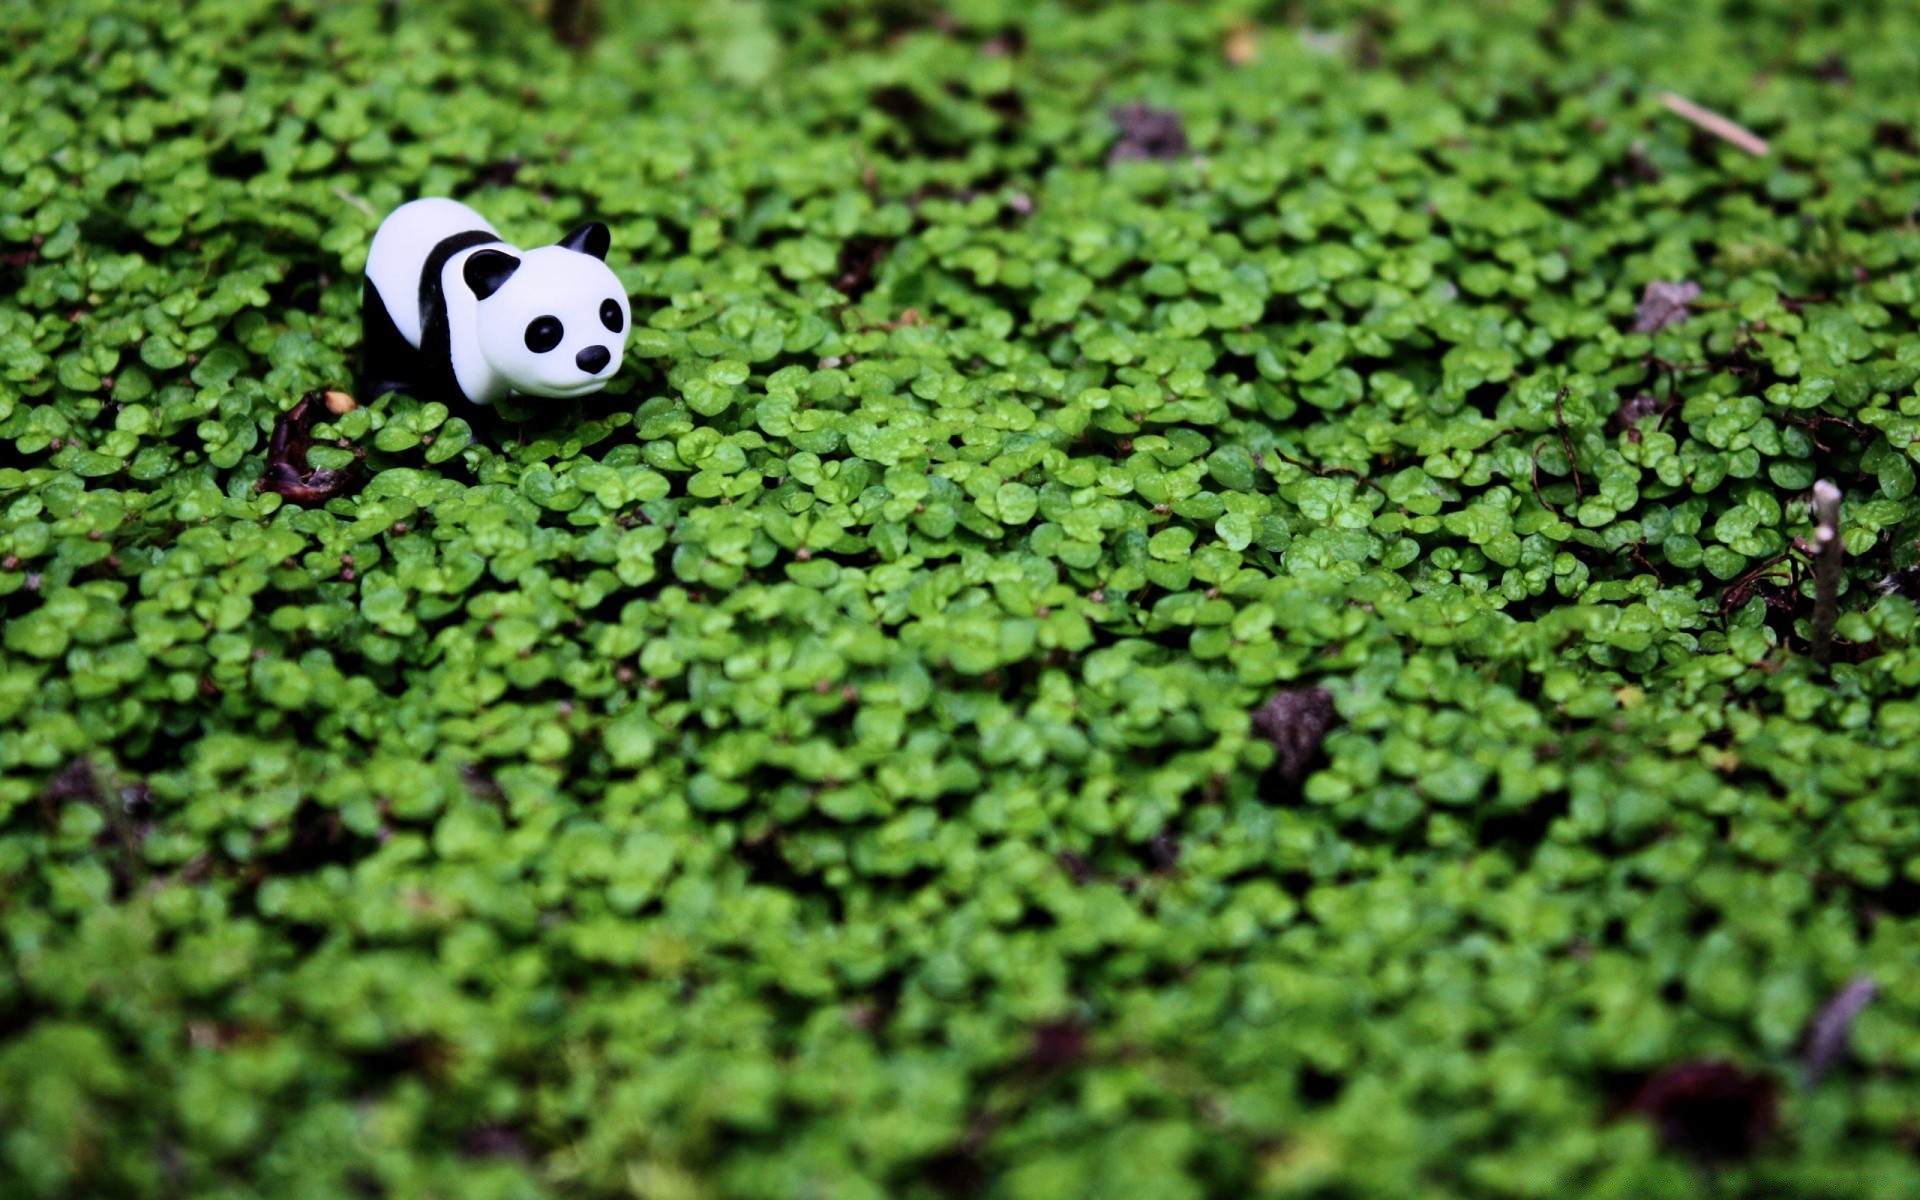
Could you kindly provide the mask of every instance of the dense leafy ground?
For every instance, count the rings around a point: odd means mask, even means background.
[[[1915,559],[1920,391],[1920,11],[1866,0],[1315,0],[1290,5],[661,0],[584,9],[567,48],[531,9],[292,0],[3,2],[0,111],[0,1193],[10,1197],[525,1198],[1698,1195],[1912,1196],[1920,1184],[1920,640],[1914,604],[1879,585]],[[500,420],[375,396],[322,432],[312,465],[358,471],[347,495],[304,509],[258,489],[274,419],[311,389],[351,383],[363,252],[380,213],[418,194],[460,195],[525,245],[601,215],[639,317],[628,368],[606,396]],[[1809,655],[1808,487],[1824,476],[1845,490],[1846,589],[1831,673]],[[1862,974],[1880,985],[1824,1081],[1800,1082],[1804,1031],[1830,993]],[[1755,1073],[1741,1089],[1643,1118],[1647,1078],[1701,1058]],[[1773,143],[1757,158],[1667,113],[1665,88],[1727,112]],[[1309,699],[1255,727],[1271,694],[1321,685],[1339,716],[1316,759]],[[1659,330],[1632,333],[1645,286],[1699,286]]]

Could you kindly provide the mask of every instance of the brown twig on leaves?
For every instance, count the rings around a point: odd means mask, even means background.
[[[1791,555],[1784,552],[1768,559],[1740,576],[1722,592],[1715,614],[1722,616],[1746,603],[1762,580]]]
[[[1539,477],[1539,453],[1546,443],[1542,440],[1534,443],[1530,456],[1530,477],[1532,490],[1537,502],[1545,509],[1553,513],[1559,518],[1565,520],[1565,513],[1545,500]]]
[[[1818,440],[1818,430],[1822,424],[1835,424],[1864,439],[1867,435],[1860,425],[1846,419],[1825,415],[1817,414],[1809,418],[1783,417],[1786,422],[1808,430],[1808,435],[1816,448],[1824,453],[1830,452],[1832,448]]]
[[[1275,447],[1269,447],[1270,451],[1277,457],[1286,462],[1321,478],[1336,474],[1350,476],[1383,495],[1388,496],[1384,488],[1360,471],[1350,468],[1334,465],[1318,466],[1294,457]],[[1255,452],[1255,462],[1265,468],[1260,452]]]
[[[1661,586],[1665,586],[1664,578],[1659,570],[1646,556],[1644,552],[1646,541],[1643,537],[1629,547],[1629,554],[1633,561],[1655,577],[1657,583]]]
[[[1570,390],[1564,387],[1556,394],[1554,402],[1555,421],[1565,453],[1568,459],[1568,466],[1578,499],[1584,500],[1584,488],[1582,478],[1577,468],[1573,445],[1563,413],[1563,402]]]

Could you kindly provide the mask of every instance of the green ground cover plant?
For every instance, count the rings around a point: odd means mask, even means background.
[[[1920,628],[1909,596],[1920,531],[1920,9],[1890,0],[1324,0],[1093,5],[1052,0],[672,0],[541,7],[301,0],[0,0],[0,1195],[42,1198],[635,1198],[1855,1196],[1920,1194]],[[349,473],[342,494],[303,506],[261,487],[274,422],[309,392],[352,385],[364,251],[381,214],[431,193],[461,197],[526,245],[600,217],[636,312],[627,368],[604,396],[497,416],[372,395],[315,426],[309,467]],[[1843,581],[1829,665],[1813,656],[1810,488],[1824,478],[1843,492]],[[1663,108],[1668,89],[1732,117],[1771,144],[1751,155]]]

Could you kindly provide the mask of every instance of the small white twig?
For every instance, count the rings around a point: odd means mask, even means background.
[[[1707,132],[1754,156],[1761,157],[1770,154],[1769,142],[1728,118],[1701,106],[1675,93],[1665,91],[1659,99],[1666,108]]]
[[[1837,486],[1826,480],[1819,480],[1813,487],[1811,503],[1815,524],[1813,540],[1813,569],[1816,588],[1815,605],[1811,628],[1811,652],[1816,661],[1824,667],[1831,663],[1833,634],[1838,612],[1838,595],[1841,581],[1843,549],[1840,532],[1842,494]]]
[[[350,193],[340,186],[335,186],[332,191],[340,199],[372,218],[378,219],[379,214],[368,201]]]

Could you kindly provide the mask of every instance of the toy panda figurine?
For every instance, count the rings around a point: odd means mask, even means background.
[[[630,321],[629,298],[604,260],[611,242],[606,225],[584,224],[554,245],[523,252],[504,242],[490,224],[467,206],[449,199],[427,198],[400,205],[378,227],[369,252],[363,292],[363,395],[369,398],[394,390],[422,399],[490,405],[511,393],[554,398],[574,398],[602,389],[620,367]]]

